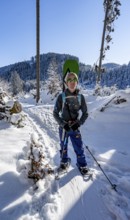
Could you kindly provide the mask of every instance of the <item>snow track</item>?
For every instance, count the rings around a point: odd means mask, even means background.
[[[79,172],[76,166],[76,157],[70,142],[69,143],[69,155],[71,158],[71,165],[67,174],[62,176],[57,182],[53,175],[38,181],[38,188],[36,191],[32,186],[32,180],[28,180],[27,176],[23,179],[19,171],[24,165],[24,161],[29,161],[24,156],[30,138],[33,134],[38,136],[39,143],[42,144],[46,162],[56,169],[60,161],[59,152],[59,146],[58,127],[53,117],[53,105],[40,104],[36,106],[28,98],[28,104],[24,99],[22,103],[26,118],[26,125],[22,128],[17,128],[3,121],[0,124],[0,172],[1,176],[0,181],[0,219],[5,220],[52,220],[50,219],[59,220],[130,220],[130,165],[129,161],[130,155],[130,141],[129,137],[130,125],[130,89],[116,94],[116,96],[123,96],[128,101],[119,105],[115,105],[113,100],[107,107],[104,112],[100,112],[101,105],[107,102],[110,97],[99,98],[89,96],[88,107],[91,114],[85,124],[81,127],[81,131],[84,142],[87,145],[110,179],[112,183],[117,185],[118,192],[113,191],[109,183],[87,150],[85,148],[86,157],[88,164],[94,171],[94,179],[85,182]],[[21,158],[22,163],[17,165]]]
[[[98,213],[97,219],[104,220],[106,215],[108,212],[104,204],[100,198],[98,188],[99,183],[96,179],[93,181],[89,180],[88,182],[84,182],[83,179],[75,165],[75,156],[71,147],[70,151],[70,155],[72,159],[72,165],[69,172],[65,175],[58,181],[56,181],[52,178],[40,182],[47,182],[45,185],[49,184],[49,188],[48,186],[44,198],[44,194],[37,198],[34,196],[32,199],[32,209],[34,215],[34,210],[38,210],[39,216],[43,216],[43,211],[47,205],[48,209],[45,213],[48,213],[48,218],[46,214],[43,219],[50,219],[52,218],[58,220],[65,219],[69,220],[74,219],[76,220],[83,219],[93,220],[96,212]],[[58,162],[59,158],[57,158],[57,151],[59,143],[57,144],[56,140],[58,140],[58,130],[56,126],[55,127],[55,122],[52,116],[52,110],[50,110],[40,106],[41,107],[34,107],[27,110],[28,118],[32,127],[32,130],[38,134],[40,139],[42,143],[46,154],[47,160],[50,160],[52,165],[55,166]],[[92,205],[96,202],[103,211],[98,211],[98,205]],[[50,198],[54,196],[54,202],[53,204]],[[88,164],[91,157],[87,156]],[[58,207],[62,207],[61,210],[58,210]],[[42,204],[40,209],[39,203]]]
[[[57,183],[55,180],[54,175],[52,176],[48,176],[44,179],[39,181],[38,184],[38,190],[33,193],[33,188],[31,191],[32,197],[31,212],[34,217],[35,215],[35,219],[43,219],[48,220],[52,219],[56,220],[58,215],[60,215],[57,213],[60,213],[59,208],[60,207],[59,202],[60,197],[59,196]],[[53,158],[55,155],[57,151],[57,145],[55,132],[56,126],[53,125],[56,123],[52,124],[51,122],[52,116],[52,112],[40,107],[35,109],[35,107],[27,109],[25,111],[28,116],[28,120],[32,128],[32,132],[37,134],[39,138],[39,141],[42,143],[45,156],[45,160],[54,168],[55,164],[54,166]]]
[[[36,132],[38,134],[39,138],[39,139],[42,143],[44,147],[45,153],[48,155],[46,155],[49,159],[53,157],[52,152],[54,151],[55,153],[55,148],[57,147],[56,138],[57,140],[56,136],[55,127],[53,126],[51,126],[51,118],[50,120],[48,119],[48,127],[46,123],[46,119],[45,115],[42,119],[41,110],[39,113],[38,108],[34,108],[27,111],[26,109],[26,112],[28,115],[29,116],[28,119],[29,120],[32,127],[32,132]],[[43,110],[43,108],[42,108],[42,112],[45,112],[47,115],[46,111]],[[51,115],[52,116],[49,111],[48,117]],[[49,130],[49,125],[52,128],[50,129]],[[43,115],[45,114],[43,113],[42,113]]]
[[[100,200],[98,196],[98,191],[96,190],[94,182],[90,181],[84,182],[82,177],[79,173],[78,169],[74,166],[75,162],[75,156],[71,148],[72,165],[69,172],[65,175],[58,181],[54,181],[53,177],[40,182],[45,182],[49,183],[49,187],[47,187],[47,191],[45,195],[46,197],[48,194],[48,198],[46,198],[42,195],[37,200],[35,195],[32,199],[32,210],[38,210],[39,216],[43,216],[43,209],[48,205],[45,205],[43,200],[45,200],[45,203],[49,205],[47,213],[48,213],[48,219],[52,219],[49,217],[52,215],[54,219],[58,220],[65,219],[69,220],[70,219],[87,219],[86,214],[87,215],[92,217],[87,218],[89,219],[93,219],[94,215],[91,213],[95,213],[97,206],[89,206],[89,200],[93,193],[95,194],[93,200],[97,194],[97,199],[99,199],[98,203],[101,205],[103,210],[106,209],[104,205]],[[56,139],[58,139],[58,129],[56,128],[54,119],[52,117],[52,111],[43,107],[33,107],[25,111],[28,115],[28,119],[32,127],[32,131],[37,133],[39,135],[40,141],[43,145],[46,155],[48,161],[49,159],[54,167],[57,162],[57,150],[59,143],[57,145]],[[104,220],[106,214],[104,214],[99,212],[99,216],[100,220]],[[50,197],[53,195],[55,198],[55,204],[51,203]],[[59,210],[58,214],[58,207],[62,206],[62,210]],[[88,190],[88,197],[85,196]],[[42,204],[40,209],[39,203]],[[49,210],[53,210],[50,214]],[[86,206],[87,210],[83,208]],[[76,213],[74,207],[76,207]],[[54,160],[52,163],[52,158]],[[66,213],[66,216],[63,214]],[[64,204],[63,206],[60,204]],[[41,188],[40,191],[41,193]]]
[[[62,219],[67,220],[75,219],[76,220],[83,219],[94,220],[95,216],[95,213],[97,213],[96,219],[103,220],[116,220],[114,219],[126,220],[129,215],[129,199],[125,195],[129,190],[129,183],[125,181],[126,187],[125,191],[121,189],[121,184],[123,181],[121,177],[122,173],[117,170],[109,165],[106,171],[109,177],[113,183],[117,183],[120,189],[120,193],[114,192],[108,183],[106,187],[106,180],[104,176],[100,171],[97,166],[95,172],[95,177],[93,181],[84,182],[83,179],[78,172],[75,165],[75,156],[71,145],[69,142],[70,146],[69,153],[72,160],[72,164],[68,173],[62,177],[59,181],[55,181],[52,177],[49,181],[49,187],[47,187],[47,191],[45,194],[45,198],[43,194],[40,199],[33,198],[33,206],[32,210],[38,210],[41,220],[43,215],[43,211],[47,205],[46,213],[49,213],[42,219],[51,219],[52,216],[53,219],[60,220]],[[54,167],[59,164],[58,149],[59,149],[58,128],[53,117],[52,112],[52,107],[39,106],[26,109],[27,114],[33,130],[39,135],[40,140],[43,144],[47,159]],[[91,157],[86,150],[87,161],[89,165],[94,166]],[[98,156],[102,165],[105,163],[104,158]],[[52,200],[50,199],[50,195],[54,196]],[[98,110],[99,106],[96,110],[99,115]],[[40,209],[39,203],[42,204]],[[58,207],[62,207],[59,211]],[[54,203],[51,201],[54,199]],[[128,180],[130,178],[127,176]]]

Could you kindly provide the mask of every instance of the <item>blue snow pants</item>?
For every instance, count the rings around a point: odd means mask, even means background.
[[[59,127],[60,146],[61,147],[60,152],[61,158],[61,162],[67,162],[69,157],[68,156],[68,138],[70,138],[72,145],[77,157],[77,165],[81,167],[83,167],[87,165],[87,163],[85,157],[84,151],[83,144],[80,131],[78,130],[74,131],[70,130],[69,132],[66,132],[63,128]]]

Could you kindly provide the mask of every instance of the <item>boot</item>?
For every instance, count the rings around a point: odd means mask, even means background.
[[[85,165],[84,167],[79,167],[79,171],[80,171],[82,175],[86,175],[89,171],[89,167],[88,169]]]
[[[68,168],[70,166],[71,160],[69,157],[67,162],[62,162],[61,160],[60,167],[60,168],[64,170]]]

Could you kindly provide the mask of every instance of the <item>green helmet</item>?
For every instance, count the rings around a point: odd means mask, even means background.
[[[77,74],[78,76],[79,70],[79,65],[77,60],[73,60],[69,59],[67,60],[66,60],[63,66],[63,77],[65,77],[67,72],[72,72]]]

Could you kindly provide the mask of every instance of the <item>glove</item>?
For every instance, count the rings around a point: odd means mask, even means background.
[[[80,126],[79,122],[75,122],[71,127],[71,128],[73,131],[77,130]]]
[[[68,124],[66,123],[63,128],[68,132],[69,130],[70,132],[70,128]]]

